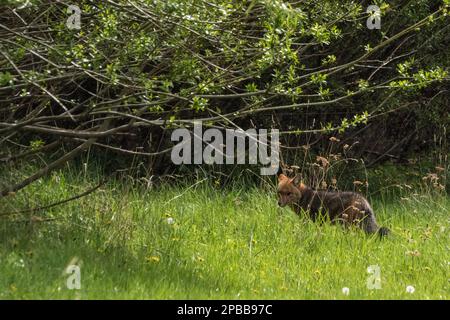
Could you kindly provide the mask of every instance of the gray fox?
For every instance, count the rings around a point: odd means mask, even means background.
[[[295,213],[300,214],[302,208],[314,222],[321,215],[326,215],[332,223],[340,222],[347,226],[352,224],[361,227],[366,233],[371,234],[378,232],[381,237],[390,233],[389,229],[385,227],[379,227],[376,221],[374,212],[367,200],[360,193],[350,192],[316,191],[307,186],[300,181],[300,177],[289,178],[282,173],[278,175],[278,194],[279,198],[278,203],[282,208],[288,204]]]

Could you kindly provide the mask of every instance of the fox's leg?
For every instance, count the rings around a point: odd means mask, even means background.
[[[317,223],[317,222],[321,225],[325,222],[329,222],[330,220],[330,218],[329,213],[327,209],[323,207],[320,207],[311,217],[313,221]]]
[[[318,214],[315,210],[313,210],[310,208],[309,207],[306,211],[309,218],[314,222],[316,222]]]

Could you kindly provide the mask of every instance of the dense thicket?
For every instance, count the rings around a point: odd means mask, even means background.
[[[15,162],[47,155],[46,162],[39,162],[42,169],[26,179],[4,183],[1,194],[17,190],[89,149],[92,155],[116,155],[106,159],[112,167],[128,167],[136,163],[136,156],[145,164],[148,174],[174,173],[182,170],[170,163],[170,131],[175,128],[192,126],[193,119],[202,119],[205,125],[220,128],[280,128],[283,160],[292,165],[306,150],[321,155],[334,143],[345,149],[351,147],[346,156],[365,160],[369,166],[388,159],[408,163],[416,154],[436,152],[437,164],[447,163],[448,147],[450,40],[449,1],[319,1],[313,0],[295,1],[255,0],[229,1],[214,0],[72,1],[2,1],[0,17],[0,141],[3,172]],[[375,3],[381,10],[381,29],[369,29],[366,24],[369,17],[366,8]],[[76,28],[78,10],[75,5],[80,9],[80,28]]]

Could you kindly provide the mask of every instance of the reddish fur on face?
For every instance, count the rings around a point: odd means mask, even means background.
[[[299,183],[296,187],[295,182],[295,178],[289,178],[283,174],[278,175],[278,198],[279,196],[278,204],[282,207],[292,204],[300,200],[302,191],[307,187],[303,183]]]

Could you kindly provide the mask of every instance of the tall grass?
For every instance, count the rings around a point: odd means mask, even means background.
[[[447,197],[409,191],[395,197],[378,194],[371,199],[379,223],[392,229],[393,234],[381,241],[358,230],[346,230],[339,226],[314,223],[303,217],[297,216],[287,208],[278,208],[274,188],[245,188],[238,185],[223,190],[212,181],[202,180],[190,184],[162,185],[148,189],[130,181],[112,179],[91,195],[45,211],[0,217],[0,299],[49,298],[54,299],[133,298],[156,299],[241,299],[449,299],[449,220],[450,202]],[[19,210],[55,202],[81,192],[93,185],[96,175],[72,170],[65,173],[58,172],[1,201],[0,212]],[[81,272],[81,290],[69,290],[66,285],[68,275],[63,271],[71,263],[79,264]],[[381,289],[367,289],[368,270],[369,265],[379,265],[381,273]],[[405,292],[409,284],[416,289],[412,294]],[[343,286],[351,289],[348,296],[342,293]]]

